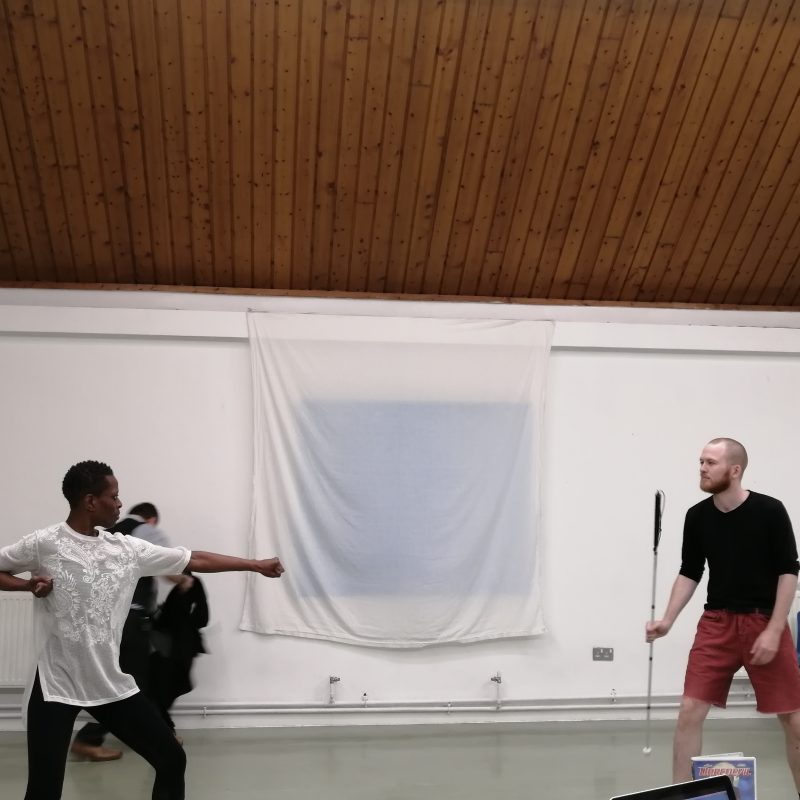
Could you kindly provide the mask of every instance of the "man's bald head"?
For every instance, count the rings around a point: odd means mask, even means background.
[[[748,456],[745,447],[738,441],[731,438],[723,437],[719,437],[710,441],[709,444],[714,445],[722,444],[724,446],[725,458],[729,466],[739,465],[743,474],[748,464]]]

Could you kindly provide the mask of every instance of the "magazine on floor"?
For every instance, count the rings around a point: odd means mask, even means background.
[[[738,800],[756,800],[756,757],[745,756],[740,752],[697,756],[692,758],[692,776],[694,780],[722,775],[730,776]]]

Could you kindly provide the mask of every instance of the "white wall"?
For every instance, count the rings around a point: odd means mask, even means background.
[[[395,652],[238,632],[244,577],[238,574],[207,576],[213,622],[206,637],[211,653],[196,664],[196,689],[183,704],[225,714],[190,724],[349,723],[438,719],[437,711],[384,713],[371,704],[445,703],[482,702],[487,708],[458,718],[489,719],[497,687],[489,678],[500,671],[504,704],[538,708],[513,714],[551,717],[641,714],[625,701],[640,701],[647,688],[647,650],[642,633],[651,600],[653,493],[664,489],[667,503],[659,562],[658,607],[662,608],[679,563],[683,511],[702,497],[697,488],[697,457],[704,441],[723,434],[742,439],[752,455],[746,485],[781,498],[799,521],[795,465],[800,439],[795,419],[800,376],[800,315],[351,301],[212,297],[135,293],[40,292],[0,290],[0,426],[0,482],[4,495],[0,545],[65,516],[59,483],[68,465],[90,457],[110,463],[119,479],[123,504],[152,500],[160,507],[164,528],[175,542],[194,548],[246,554],[251,478],[251,395],[244,312],[248,307],[286,311],[556,319],[547,397],[542,520],[544,603],[549,633],[535,639]],[[656,646],[653,693],[659,701],[673,700],[681,688],[685,659],[704,592],[702,588],[669,637]],[[336,686],[338,712],[310,715],[328,700],[329,674],[342,678]],[[592,645],[615,647],[613,663],[592,662]]]

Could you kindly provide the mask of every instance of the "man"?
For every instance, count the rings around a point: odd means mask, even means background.
[[[709,573],[707,602],[689,656],[681,705],[674,737],[673,758],[673,781],[691,780],[691,757],[701,754],[703,724],[712,705],[724,707],[734,673],[744,665],[753,684],[759,712],[777,714],[785,734],[788,763],[800,798],[800,673],[787,619],[797,586],[798,565],[796,544],[788,514],[779,500],[742,488],[742,476],[749,462],[744,446],[731,438],[717,438],[705,445],[700,458],[700,488],[711,495],[688,510],[685,520],[681,566],[662,619],[646,624],[646,638],[649,643],[667,634],[696,589],[707,561]]]
[[[59,800],[74,721],[80,709],[87,709],[105,728],[147,760],[156,771],[152,800],[184,800],[185,753],[159,712],[140,692],[133,678],[120,670],[118,656],[120,641],[136,585],[140,577],[179,574],[188,567],[195,572],[253,571],[267,577],[279,577],[284,571],[279,559],[249,560],[220,554],[157,546],[138,538],[104,531],[118,520],[120,506],[117,481],[108,465],[88,460],[70,467],[61,486],[70,508],[66,521],[29,534],[15,544],[0,548],[0,589],[33,591],[37,596],[46,596],[41,602],[52,623],[38,659],[27,706],[28,782],[25,800]],[[30,572],[34,576],[29,582],[12,577],[21,572]]]
[[[156,609],[157,589],[154,577],[143,577],[137,583],[122,634],[119,659],[121,671],[131,675],[139,688],[145,695],[150,696],[151,649],[150,634],[150,620]],[[163,547],[170,547],[171,543],[163,532],[158,528],[159,516],[155,505],[148,501],[132,506],[127,515],[107,530],[133,536]],[[98,722],[89,722],[80,729],[75,736],[70,752],[78,758],[98,762],[116,760],[123,756],[122,750],[104,747],[104,742],[108,731]],[[192,578],[184,575],[163,577],[185,591],[191,587]]]

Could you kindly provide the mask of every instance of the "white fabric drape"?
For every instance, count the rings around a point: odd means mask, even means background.
[[[287,571],[279,582],[249,577],[241,626],[245,630],[384,647],[410,647],[537,634],[543,630],[538,573],[539,453],[545,377],[552,325],[539,322],[253,314],[248,315],[254,398],[254,493],[251,551],[256,558],[279,554]]]

